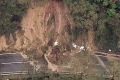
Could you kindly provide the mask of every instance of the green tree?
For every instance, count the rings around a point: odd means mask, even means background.
[[[14,38],[15,35],[14,34],[17,30],[21,30],[20,22],[22,18],[23,15],[25,14],[26,8],[25,4],[23,2],[22,4],[20,3],[16,0],[1,0],[0,3],[0,20],[1,18],[0,23],[0,35],[5,35],[8,39],[11,33]]]
[[[88,33],[88,43],[87,43],[90,48],[93,49],[95,48],[94,42],[95,34],[95,28],[97,27],[96,24],[96,23],[98,16],[96,12],[96,8],[97,10],[96,6],[90,4],[89,1],[85,0],[64,0],[66,1],[65,4],[66,2],[69,6],[70,10],[70,15],[72,16],[74,23],[74,27],[73,25],[74,28],[77,27],[82,29],[82,31]],[[75,29],[74,32],[76,32]]]
[[[118,23],[119,25],[119,20],[118,16],[120,7],[120,2],[116,0],[117,1],[109,0],[67,0],[63,1],[67,4],[68,4],[70,10],[70,14],[72,17],[74,22],[74,26],[72,26],[76,29],[73,29],[73,32],[76,33],[72,36],[76,37],[80,37],[78,36],[81,31],[80,29],[79,31],[79,27],[84,33],[84,29],[88,34],[88,42],[87,46],[91,48],[93,50],[96,46],[101,49],[101,48],[106,49],[106,50],[110,48],[114,50],[118,47],[117,46],[119,35],[119,30],[120,30],[118,26],[119,26]]]

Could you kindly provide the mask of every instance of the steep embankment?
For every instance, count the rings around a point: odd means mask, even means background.
[[[70,43],[68,42],[70,41],[68,33],[65,31],[66,27],[71,27],[69,26],[65,26],[69,24],[70,26],[70,23],[68,19],[69,17],[67,16],[68,10],[66,6],[61,2],[52,1],[48,3],[45,9],[44,18],[44,27],[46,28],[47,36],[46,34],[47,38],[46,36],[47,40],[46,38],[47,42],[46,40],[47,43],[51,42],[52,45],[56,40],[61,46],[59,48]],[[59,69],[64,68],[57,65],[54,65],[56,64],[49,62],[52,60],[49,60],[51,57],[54,62],[54,59],[52,58],[57,58],[55,60],[56,63],[58,57],[59,58],[60,58],[60,54],[62,54],[60,50],[60,53],[58,50],[58,54],[56,51],[53,46],[53,48],[52,48],[48,45],[49,50],[50,48],[52,49],[47,51],[51,54],[52,54],[52,56],[48,55],[49,58],[47,58],[45,55],[45,58],[48,63],[48,68],[52,70],[53,71],[58,71],[58,70],[62,71]],[[50,26],[49,21],[50,19],[52,22],[51,18],[53,18],[54,19],[52,23]]]
[[[12,38],[14,37],[12,36],[9,37],[9,41],[10,41],[15,44],[7,44],[7,42],[8,42],[6,37],[5,36],[1,36],[0,39],[0,50],[4,50],[10,48],[19,50],[25,48],[29,47],[28,46],[30,47],[30,45],[36,45],[36,42],[39,38],[39,42],[42,42],[44,45],[44,41],[46,41],[42,39],[44,39],[43,35],[44,37],[43,32],[44,34],[43,18],[44,11],[44,7],[45,6],[41,7],[42,6],[38,7],[32,6],[34,7],[31,7],[28,9],[26,14],[23,18],[21,22],[21,24],[22,30],[20,31],[16,31],[16,40],[15,42]]]
[[[64,4],[60,1],[48,1],[47,3],[41,6],[38,5],[39,3],[34,2],[35,4],[29,7],[26,14],[24,16],[21,22],[22,31],[17,31],[15,32],[16,38],[16,40],[13,39],[13,36],[10,36],[9,40],[11,43],[12,44],[7,44],[8,41],[7,40],[5,36],[1,36],[0,39],[0,51],[3,50],[9,49],[18,50],[25,49],[27,50],[32,48],[37,49],[39,53],[42,53],[43,50],[40,49],[43,49],[46,45],[48,48],[48,44],[52,39],[52,45],[53,43],[53,42],[57,40],[61,45],[67,45],[69,43],[70,39],[68,34],[66,30],[66,25],[70,25],[70,22],[67,14],[68,12],[68,10],[65,4]],[[51,21],[51,17],[53,19],[55,20]],[[50,21],[51,24],[48,24],[49,22]]]
[[[16,40],[13,40],[13,36],[10,36],[10,40],[12,44],[7,44],[7,41],[5,37],[4,36],[0,37],[1,38],[0,43],[0,48],[1,50],[5,49],[12,50],[18,50],[22,52],[25,51],[25,53],[28,53],[33,56],[36,54],[40,54],[38,55],[41,56],[46,53],[53,53],[51,58],[50,56],[49,59],[52,58],[53,60],[57,60],[53,58],[60,58],[60,55],[62,55],[64,50],[67,44],[68,46],[70,42],[70,36],[67,31],[66,28],[67,27],[71,28],[71,23],[69,18],[67,14],[68,14],[68,10],[67,6],[60,1],[56,1],[52,0],[50,1],[49,1],[45,4],[41,6],[36,5],[39,3],[31,3],[35,5],[33,5],[29,7],[21,22],[21,27],[22,27],[21,31],[16,31]],[[60,46],[59,47],[60,50],[57,54],[56,51],[57,48],[55,48],[55,50],[53,45],[56,40],[58,42]]]

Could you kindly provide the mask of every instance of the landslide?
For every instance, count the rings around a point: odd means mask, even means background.
[[[27,10],[25,15],[23,16],[20,24],[21,28],[22,29],[15,32],[14,31],[15,36],[14,37],[11,33],[8,39],[5,35],[2,35],[0,38],[0,51],[16,51],[27,52],[31,52],[32,54],[32,51],[39,54],[39,55],[43,56],[44,53],[47,53],[51,51],[49,50],[52,50],[53,45],[55,41],[59,42],[60,46],[59,48],[61,53],[65,51],[65,49],[69,50],[70,46],[69,44],[71,40],[70,36],[67,31],[67,29],[71,29],[71,23],[70,19],[67,14],[68,14],[68,10],[67,6],[60,1],[55,0],[51,0],[47,2],[42,5],[38,5],[41,3],[37,0],[36,1],[32,1],[29,6]],[[7,44],[8,40],[11,43]],[[52,53],[52,51],[50,52]]]
[[[34,45],[36,45],[36,43],[38,44],[37,42],[39,41],[40,43],[42,39],[41,40],[42,34],[43,28],[41,27],[43,27],[42,23],[43,19],[42,17],[44,12],[44,6],[39,6],[37,5],[41,3],[37,3],[39,2],[37,0],[33,2],[32,0],[28,5],[29,5],[27,9],[26,14],[24,14],[21,20],[21,22],[19,22],[20,30],[14,30],[14,27],[13,29],[14,33],[13,33],[9,31],[11,30],[12,32],[12,26],[11,29],[9,30],[6,30],[5,28],[5,33],[1,35],[0,40],[0,51],[18,50],[27,49]],[[7,3],[6,4],[7,7],[8,2],[7,1],[2,3],[0,4],[3,5],[3,3]],[[11,33],[8,33],[8,36],[6,36],[7,31],[8,31]],[[17,3],[15,2],[11,5],[16,5]],[[9,13],[7,14],[11,14],[13,13]],[[14,7],[9,6],[12,8]],[[14,26],[17,27],[18,25]],[[5,14],[5,13],[6,12],[2,13]],[[7,9],[6,7],[4,8]],[[13,23],[15,22],[10,22]],[[39,38],[40,40],[38,40]],[[36,41],[37,39],[38,41]],[[14,35],[16,36],[13,36]]]
[[[44,57],[45,55],[45,58],[48,64],[48,68],[53,70],[54,71],[61,71],[65,69],[70,67],[67,62],[68,61],[70,61],[71,57],[70,58],[72,39],[72,34],[71,29],[73,28],[72,25],[72,21],[69,15],[69,10],[65,4],[64,4],[59,0],[50,0],[42,5],[38,5],[40,4],[38,0],[31,2],[30,6],[28,8],[26,13],[23,17],[20,24],[21,28],[21,30],[14,33],[16,35],[15,38],[15,40],[12,34],[10,34],[9,38],[6,38],[3,34],[0,38],[0,51],[19,51],[24,53],[30,55],[35,58],[40,59],[40,57]],[[57,41],[59,45],[58,46],[54,46],[54,42],[55,42]],[[66,66],[57,66],[60,64],[64,64]],[[77,43],[83,42],[79,40],[81,39],[77,40]],[[6,44],[9,40],[10,44]]]

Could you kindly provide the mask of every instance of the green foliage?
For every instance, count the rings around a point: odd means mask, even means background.
[[[89,20],[90,20],[94,21],[97,17],[95,11],[96,9],[97,8],[92,5],[86,0],[66,0],[65,3],[67,3],[69,6],[70,10],[70,14],[72,17],[74,21],[75,26],[74,24],[74,26],[84,28],[90,28],[85,24],[89,21],[91,23]],[[89,23],[88,25],[90,25]]]
[[[76,40],[77,38],[80,34],[79,33],[85,33],[87,31],[91,30],[91,31],[95,31],[96,34],[95,35],[97,35],[95,36],[95,41],[97,46],[101,49],[101,48],[106,50],[108,50],[109,48],[115,50],[117,48],[117,43],[118,43],[118,41],[120,39],[120,37],[119,37],[119,30],[120,30],[118,26],[118,24],[115,23],[119,23],[120,20],[118,20],[119,19],[119,17],[116,17],[116,16],[118,16],[119,10],[120,10],[120,2],[118,1],[118,2],[114,2],[113,0],[66,0],[63,2],[66,3],[69,6],[69,9],[70,9],[70,14],[72,17],[74,22],[74,28],[73,29],[72,32],[74,32],[72,33],[73,34],[72,36],[74,36]],[[106,25],[107,22],[109,25]],[[114,18],[115,16],[116,18]],[[115,22],[117,20],[117,22]],[[112,23],[114,21],[114,23]],[[79,28],[81,28],[79,29]],[[111,20],[112,20],[112,21]],[[82,29],[82,30],[81,30]],[[84,32],[85,31],[85,32]]]
[[[120,15],[119,16],[120,6],[120,1],[115,2],[112,0],[63,0],[63,2],[69,6],[70,12],[69,14],[71,15],[74,22],[72,30],[69,29],[68,31],[71,36],[74,37],[74,40],[78,38],[76,37],[80,37],[78,36],[85,33],[90,30],[95,32],[96,34],[95,38],[96,44],[97,46],[101,46],[103,48],[108,48],[115,49],[118,42],[119,40],[120,42],[120,29],[119,24],[120,26],[120,19],[119,21]],[[0,35],[4,35],[8,37],[9,37],[11,33],[12,35],[17,31],[21,30],[21,28],[20,23],[22,18],[26,11],[26,4],[33,0],[1,0],[0,3]],[[55,21],[54,20],[52,16],[51,18],[48,22],[48,24],[50,24]],[[106,25],[107,22],[110,25]],[[39,0],[35,0],[38,1],[40,1]],[[44,0],[44,1],[48,1],[46,0]],[[43,0],[41,0],[42,2]]]
[[[103,7],[104,7],[105,11],[106,11],[106,15],[109,17],[111,17],[115,16],[118,10],[119,8],[120,10],[120,2],[119,1],[109,0],[87,0],[90,1],[92,3],[94,3],[100,7],[100,8]]]
[[[103,27],[100,27],[96,35],[97,43],[98,47],[103,50],[107,50],[110,49],[115,50],[117,46],[117,37],[113,31],[112,27],[111,27],[108,25],[107,25]]]
[[[96,32],[96,38],[95,42],[96,40],[96,44],[100,49],[109,50],[107,49],[117,50],[118,48],[119,43],[118,45],[118,43],[120,39],[120,35],[119,37],[120,33],[120,27],[119,29],[120,19],[119,21],[120,15],[118,14],[117,14],[113,17],[109,18],[109,19],[103,16],[105,18],[101,18],[98,22],[98,26],[97,24],[98,28]]]
[[[8,37],[10,34],[14,34],[16,31],[21,29],[20,22],[22,18],[23,14],[24,15],[26,8],[25,4],[22,3],[22,4],[15,0],[1,0],[0,5],[0,13],[1,11],[0,19],[1,17],[0,24],[0,35],[4,35]]]
[[[96,26],[92,26],[97,24],[96,23],[97,15],[95,11],[96,9],[96,7],[92,5],[86,0],[65,0],[64,3],[65,3],[69,6],[70,12],[69,14],[71,15],[74,22],[73,27],[71,31],[72,32],[72,36],[74,39],[72,40],[76,40],[81,34],[87,33],[87,30],[91,30]]]
[[[111,17],[116,15],[116,11],[113,9],[109,9],[107,10],[107,14],[110,18]]]

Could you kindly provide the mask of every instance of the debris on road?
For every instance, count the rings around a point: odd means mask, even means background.
[[[72,43],[72,46],[75,48],[77,48],[77,45],[74,43]]]

